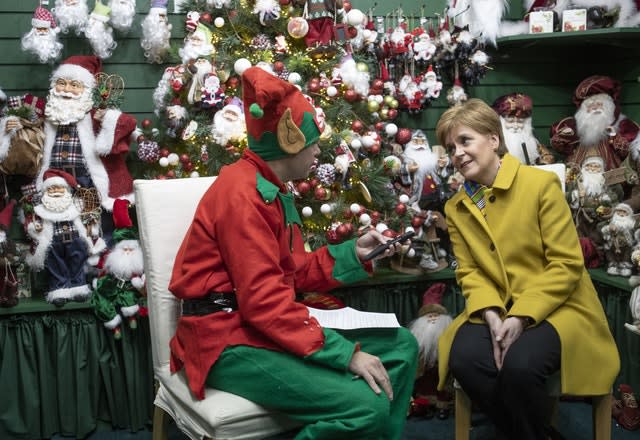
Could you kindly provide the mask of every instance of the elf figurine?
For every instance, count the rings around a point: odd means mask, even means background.
[[[127,200],[119,199],[114,202],[113,218],[115,227],[113,235],[114,246],[107,255],[104,261],[103,274],[98,279],[94,280],[94,290],[91,300],[96,316],[103,321],[106,328],[112,330],[115,340],[121,339],[121,324],[124,316],[127,320],[131,329],[137,328],[137,316],[140,310],[139,299],[143,291],[145,278],[143,268],[143,258],[136,232],[128,212],[129,204]]]

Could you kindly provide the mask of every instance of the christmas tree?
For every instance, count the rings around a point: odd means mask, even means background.
[[[410,181],[402,176],[407,164],[402,147],[413,139],[415,132],[396,123],[399,113],[415,114],[440,96],[443,78],[460,88],[479,79],[486,68],[486,57],[472,38],[459,29],[452,38],[445,21],[405,18],[400,11],[392,17],[373,17],[372,10],[365,13],[340,0],[254,0],[231,4],[229,0],[193,0],[182,3],[187,31],[183,46],[172,50],[180,63],[166,69],[154,94],[155,110],[162,124],[160,129],[153,128],[150,120],[143,121],[145,136],[139,145],[138,156],[146,164],[144,173],[146,178],[179,178],[218,174],[221,167],[237,160],[247,145],[241,98],[241,74],[248,66],[257,65],[300,87],[317,108],[318,117],[325,119],[326,128],[320,139],[321,154],[319,164],[307,180],[288,183],[303,219],[303,230],[312,249],[326,243],[337,243],[352,237],[360,230],[373,226],[391,236],[412,228],[419,232],[430,215],[419,207]],[[439,182],[451,172],[446,163],[433,161],[433,177]],[[454,97],[450,90],[451,103],[466,98],[463,90]]]

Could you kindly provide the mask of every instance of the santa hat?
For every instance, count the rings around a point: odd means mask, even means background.
[[[443,283],[435,283],[429,287],[423,295],[422,305],[418,313],[419,316],[423,316],[429,313],[446,314],[448,313],[445,307],[441,303],[444,292],[447,286]]]
[[[71,189],[75,189],[79,186],[74,176],[64,171],[57,169],[49,169],[44,172],[43,177],[43,189],[46,189],[50,187],[55,185],[60,186],[64,186]]]
[[[532,99],[528,96],[521,93],[511,93],[513,94],[504,95],[497,98],[492,105],[492,107],[501,117],[508,117],[527,118],[531,116],[532,112]]]
[[[0,230],[6,231],[9,229],[11,222],[14,208],[16,204],[16,201],[12,199],[0,212]]]
[[[611,97],[616,107],[615,114],[616,119],[620,112],[619,105],[619,98],[621,90],[621,83],[618,81],[610,77],[601,75],[593,75],[583,80],[577,87],[574,93],[573,101],[578,108],[585,99],[591,96],[599,94],[605,94]]]
[[[167,8],[168,0],[152,0],[151,3],[150,8],[150,12],[153,11],[159,13],[165,13],[167,12]]]
[[[56,23],[54,19],[53,14],[48,10],[39,5],[35,10],[33,16],[31,23],[32,23],[32,27],[39,28],[49,28],[53,29],[56,28]]]
[[[56,80],[61,79],[77,80],[82,82],[87,88],[94,88],[96,85],[95,75],[101,72],[102,62],[97,56],[91,55],[75,55],[77,56],[72,56],[63,61],[57,69],[52,73],[51,80],[51,85],[53,86]]]
[[[324,127],[315,119],[316,111],[297,87],[273,75],[258,67],[253,66],[245,70],[242,76],[244,113],[247,127],[249,148],[265,160],[274,160],[298,153],[303,149],[317,142]]]
[[[424,76],[430,75],[435,76],[437,76],[434,70],[432,65],[429,65],[427,70],[424,74]]]
[[[106,23],[108,22],[110,17],[111,11],[110,7],[103,4],[98,0],[97,0],[95,4],[94,9],[89,16],[101,22]]]

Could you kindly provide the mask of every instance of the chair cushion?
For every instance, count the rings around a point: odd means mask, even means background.
[[[262,439],[300,426],[285,416],[272,412],[244,398],[222,391],[209,388],[205,389],[205,400],[196,400],[190,392],[183,371],[172,375],[166,365],[156,374],[160,384],[155,399],[155,405],[165,410],[173,419],[179,428],[192,439],[201,439],[206,436],[213,439]]]

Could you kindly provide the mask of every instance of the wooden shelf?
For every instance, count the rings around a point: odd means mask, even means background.
[[[84,310],[93,309],[93,305],[89,301],[81,303],[79,302],[69,302],[60,308],[46,302],[45,298],[20,298],[18,305],[11,308],[0,308],[0,317],[29,313],[47,313],[64,312],[74,310]]]
[[[497,40],[497,48],[498,52],[514,49],[523,49],[531,47],[555,49],[577,47],[594,49],[594,46],[628,49],[634,53],[640,53],[640,28],[609,28],[570,32],[561,32],[530,34],[524,34],[499,38]],[[557,53],[557,57],[561,57],[563,53]]]

